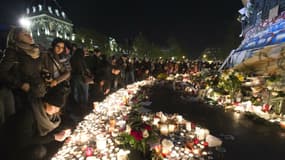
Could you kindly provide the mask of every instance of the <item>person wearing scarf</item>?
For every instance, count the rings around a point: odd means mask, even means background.
[[[64,105],[64,97],[61,92],[48,92],[44,98],[33,102],[31,108],[27,108],[21,112],[18,113],[9,119],[5,124],[1,130],[1,141],[5,145],[0,148],[6,148],[7,159],[27,159],[31,160],[36,159],[43,159],[46,155],[47,151],[45,145],[53,141],[64,141],[70,134],[70,130],[63,130],[59,131],[59,126],[61,122],[61,119],[59,115],[60,110]]]
[[[45,83],[41,77],[41,65],[40,52],[39,47],[35,44],[33,39],[30,33],[26,29],[18,27],[19,28],[13,28],[9,33],[7,39],[7,46],[4,57],[0,64],[0,82],[1,86],[5,86],[12,90],[15,97],[16,107],[16,112],[20,110],[24,105],[28,105],[31,103],[31,99],[43,97],[45,95],[46,91]]]

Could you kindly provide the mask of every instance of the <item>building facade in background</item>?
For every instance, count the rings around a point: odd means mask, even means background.
[[[32,35],[36,42],[37,43],[44,47],[49,47],[52,40],[56,37],[58,37],[69,40],[73,40],[75,39],[75,35],[73,32],[73,25],[71,20],[67,17],[66,13],[62,10],[60,6],[57,2],[56,0],[35,0],[30,4],[28,8],[26,8],[25,20],[30,22],[28,26],[32,33]]]

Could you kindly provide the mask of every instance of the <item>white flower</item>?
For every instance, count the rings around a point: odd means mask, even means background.
[[[148,138],[149,136],[148,130],[144,129],[143,134],[143,138]]]

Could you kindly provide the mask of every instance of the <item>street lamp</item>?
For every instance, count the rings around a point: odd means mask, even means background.
[[[23,17],[19,19],[19,22],[22,27],[29,29],[31,25],[31,21],[28,19]]]

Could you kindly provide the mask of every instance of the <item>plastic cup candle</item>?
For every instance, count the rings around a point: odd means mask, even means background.
[[[154,117],[153,121],[153,125],[159,126],[158,125],[159,120],[160,122],[160,118],[156,117]]]
[[[205,130],[200,128],[197,130],[196,129],[197,137],[200,141],[201,140],[205,139]]]
[[[177,115],[176,118],[178,123],[181,124],[183,121],[183,117],[181,115]]]
[[[160,126],[160,133],[163,135],[168,135],[169,132],[168,125],[164,124]]]
[[[100,134],[96,136],[96,146],[98,150],[104,150],[106,147],[106,141],[107,141],[106,137],[103,136],[105,135]]]
[[[127,151],[123,150],[119,150],[119,152],[117,154],[117,160],[128,160],[128,154],[131,152],[127,150],[125,150]]]
[[[195,155],[199,155],[201,150],[198,148],[194,149],[192,151]]]
[[[280,121],[280,125],[282,129],[283,127],[285,130],[285,120],[281,120],[283,121]]]
[[[94,155],[93,154],[93,148],[89,147],[87,147],[85,153],[87,157],[90,156]]]
[[[167,155],[171,152],[174,145],[173,145],[172,141],[165,139],[163,140],[162,141],[162,154]]]
[[[185,126],[186,124],[186,129],[187,131],[191,131],[192,126],[191,128],[191,122],[186,122]]]
[[[116,119],[112,118],[111,117],[109,121],[110,129],[113,130],[115,128],[116,124]]]
[[[97,106],[98,108],[99,103],[97,102],[93,102],[93,107],[96,111]]]
[[[83,143],[87,142],[89,139],[89,137],[85,134],[84,134],[80,137],[80,141]]]
[[[170,134],[171,133],[175,131],[175,127],[177,127],[173,124],[169,124],[168,126],[168,130]]]

